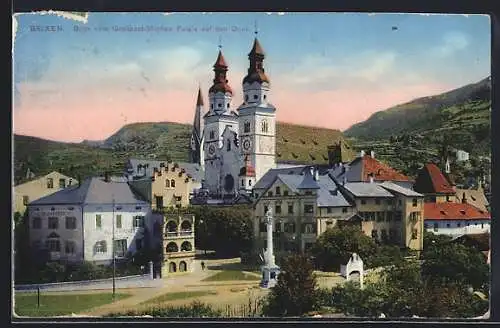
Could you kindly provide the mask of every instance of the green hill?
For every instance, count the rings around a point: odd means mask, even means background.
[[[16,183],[23,181],[28,168],[38,176],[56,170],[76,178],[80,176],[98,175],[109,169],[114,175],[122,173],[124,163],[129,157],[159,159],[178,161],[187,161],[192,125],[168,122],[158,122],[156,123],[133,123],[123,127],[104,141],[85,141],[80,144],[51,141],[33,137],[18,135],[14,135],[14,171]],[[341,131],[322,128],[309,127],[277,122],[277,161],[301,163],[328,163],[327,146],[332,144],[343,138]]]
[[[395,168],[409,175],[414,176],[422,165],[431,161],[441,161],[448,154],[453,162],[453,150],[460,149],[469,152],[473,160],[472,166],[479,166],[478,159],[483,156],[489,157],[491,152],[490,122],[491,112],[491,81],[489,77],[478,82],[435,96],[420,98],[412,101],[374,114],[367,120],[354,125],[343,133],[357,150],[374,150],[380,158]],[[456,162],[455,171],[463,176],[470,174]]]

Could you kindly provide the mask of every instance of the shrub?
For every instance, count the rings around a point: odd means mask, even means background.
[[[124,313],[114,313],[106,315],[105,317],[137,316],[142,316],[149,315],[155,317],[187,318],[208,318],[212,317],[215,318],[223,316],[220,310],[213,309],[210,305],[202,303],[198,301],[194,301],[188,305],[179,306],[155,307],[146,310],[140,311],[128,311]]]

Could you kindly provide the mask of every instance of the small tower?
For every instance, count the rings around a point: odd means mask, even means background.
[[[256,182],[255,179],[255,171],[249,159],[248,154],[246,157],[245,155],[244,165],[240,170],[239,176],[240,184],[239,190],[242,192],[250,193],[252,189]]]
[[[450,162],[448,157],[446,158],[445,167],[445,172],[446,174],[450,174],[451,173]]]
[[[204,162],[202,153],[203,145],[203,121],[204,103],[201,91],[201,87],[199,87],[194,118],[191,138],[191,142],[190,159],[191,163],[195,163],[201,165],[199,166],[204,166]]]

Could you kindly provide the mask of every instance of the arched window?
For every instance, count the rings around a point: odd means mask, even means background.
[[[249,133],[250,131],[250,122],[245,122],[244,125],[244,133]]]
[[[170,186],[173,188],[175,188],[175,181],[173,178],[170,183]]]
[[[179,251],[178,248],[177,244],[175,242],[171,242],[167,244],[166,248],[166,252],[170,253],[173,252],[177,252]]]
[[[176,264],[174,262],[170,262],[169,267],[169,272],[173,273],[177,271],[176,268]]]
[[[170,188],[170,180],[167,179],[165,182],[166,186],[166,188]]]
[[[191,222],[190,222],[186,220],[182,222],[181,226],[181,230],[184,231],[191,231],[192,227]]]
[[[183,272],[187,271],[187,265],[185,261],[181,261],[179,264],[179,272]]]
[[[214,139],[215,135],[214,131],[210,131],[210,139]]]
[[[167,232],[177,232],[177,226],[176,222],[172,221],[168,221],[166,226],[167,228]]]
[[[245,95],[245,102],[249,101],[248,100],[248,95]]]
[[[192,246],[190,242],[188,241],[186,241],[182,243],[181,247],[181,251],[190,251],[192,250]]]
[[[47,239],[45,245],[46,249],[50,252],[60,252],[60,248],[61,248],[59,239],[53,238],[49,238],[51,239]]]
[[[227,139],[227,151],[230,151],[231,149],[231,140],[229,139]]]
[[[107,252],[107,246],[106,241],[99,241],[95,243],[94,248],[94,253],[97,254],[103,254]]]

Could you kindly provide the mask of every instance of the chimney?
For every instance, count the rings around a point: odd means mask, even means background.
[[[319,181],[319,171],[317,168],[315,171],[314,177],[315,181]]]
[[[370,156],[373,158],[375,158],[375,152],[373,150],[370,152]]]
[[[363,151],[362,149],[360,152],[360,157],[364,157],[365,153],[364,149]]]

